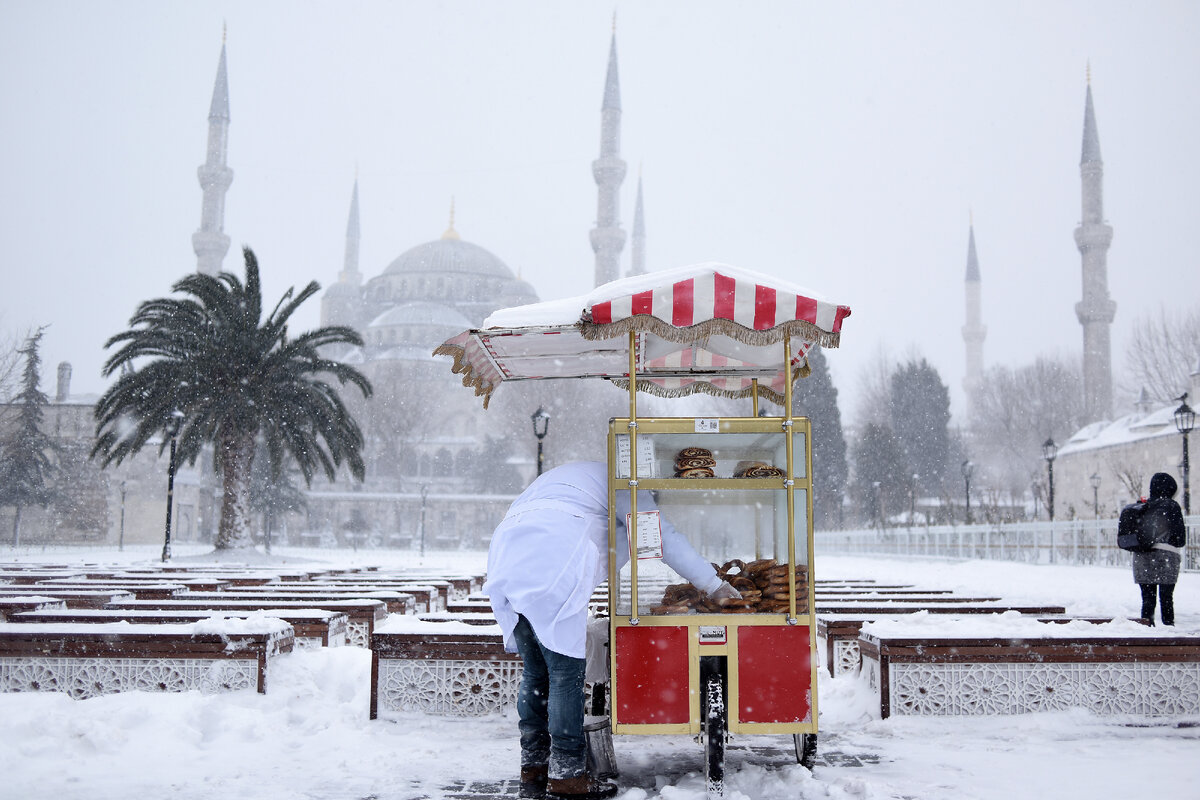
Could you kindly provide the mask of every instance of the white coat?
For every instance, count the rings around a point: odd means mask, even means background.
[[[608,497],[607,466],[600,462],[573,462],[544,472],[516,499],[495,531],[490,545],[484,593],[488,595],[508,652],[518,652],[512,635],[520,614],[528,619],[541,644],[565,656],[584,658],[588,602],[595,588],[608,578]],[[706,594],[722,584],[712,565],[693,549],[689,542],[663,517],[661,523],[664,562]],[[629,511],[629,491],[618,492],[616,557],[618,570],[630,560],[624,520]],[[638,491],[638,512],[658,509],[649,492]]]

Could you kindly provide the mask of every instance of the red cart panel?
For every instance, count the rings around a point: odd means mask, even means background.
[[[811,669],[812,667],[809,626],[743,626],[738,629],[737,663],[738,679],[737,689],[738,695],[737,720],[743,723],[794,723],[811,721]]]
[[[688,724],[690,720],[689,653],[689,629],[685,627],[648,627],[621,627],[616,630],[616,723],[621,724]]]

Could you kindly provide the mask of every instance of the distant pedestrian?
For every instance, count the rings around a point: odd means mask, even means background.
[[[1176,481],[1168,473],[1157,473],[1151,478],[1149,495],[1139,524],[1150,533],[1153,548],[1147,552],[1132,554],[1133,580],[1140,586],[1142,598],[1141,618],[1154,625],[1156,597],[1160,606],[1162,623],[1169,626],[1174,624],[1173,592],[1179,575],[1183,551],[1186,541],[1186,529],[1181,508],[1173,498],[1178,489]]]

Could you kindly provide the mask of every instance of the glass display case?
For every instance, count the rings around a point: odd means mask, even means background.
[[[806,418],[741,417],[737,418],[637,418],[633,438],[628,417],[609,422],[610,546],[617,557],[610,559],[609,590],[613,725],[615,733],[703,733],[707,675],[717,673],[728,732],[814,734],[815,730],[815,630],[809,566],[812,562],[810,424]],[[714,601],[669,568],[662,555],[672,527],[738,591],[740,597]],[[638,490],[637,525],[626,515],[632,489]]]

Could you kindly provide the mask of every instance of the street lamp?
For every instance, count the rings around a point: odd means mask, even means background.
[[[1052,523],[1054,519],[1054,487],[1053,464],[1059,449],[1052,438],[1048,438],[1042,445],[1043,457],[1047,463],[1048,475],[1048,499],[1047,506],[1049,519]]]
[[[176,451],[177,437],[183,422],[184,413],[176,408],[171,414],[165,424],[164,430],[170,438],[170,450],[168,472],[168,483],[164,546],[162,553],[162,561],[167,562],[171,556],[171,538],[172,524],[173,490],[176,467]]]
[[[1099,520],[1098,489],[1101,483],[1101,476],[1097,473],[1093,473],[1089,480],[1094,492],[1094,517]]]
[[[123,543],[125,528],[125,511],[127,483],[126,480],[122,480],[120,486],[120,495],[121,499],[120,508],[120,522],[119,535],[118,550],[123,552]]]
[[[543,440],[547,433],[550,419],[549,413],[545,411],[543,407],[541,405],[531,416],[534,434],[537,440],[537,461],[536,468],[538,477],[542,474],[543,468]]]
[[[965,497],[966,501],[965,510],[966,525],[972,524],[970,504],[970,482],[974,466],[971,461],[966,460],[962,462],[961,469],[965,484]]]
[[[915,516],[915,499],[919,477],[919,473],[914,473],[912,476],[911,492],[910,499],[910,507],[909,528],[912,527]]]
[[[1189,394],[1185,392],[1180,398],[1181,404],[1174,412],[1174,419],[1177,430],[1182,434],[1182,456],[1183,506],[1185,515],[1190,515],[1189,457],[1188,446],[1188,435],[1193,430],[1195,423],[1195,411],[1185,402]]]
[[[420,515],[420,555],[423,560],[425,552],[425,528],[426,502],[429,486],[423,483],[420,494],[421,498]]]

